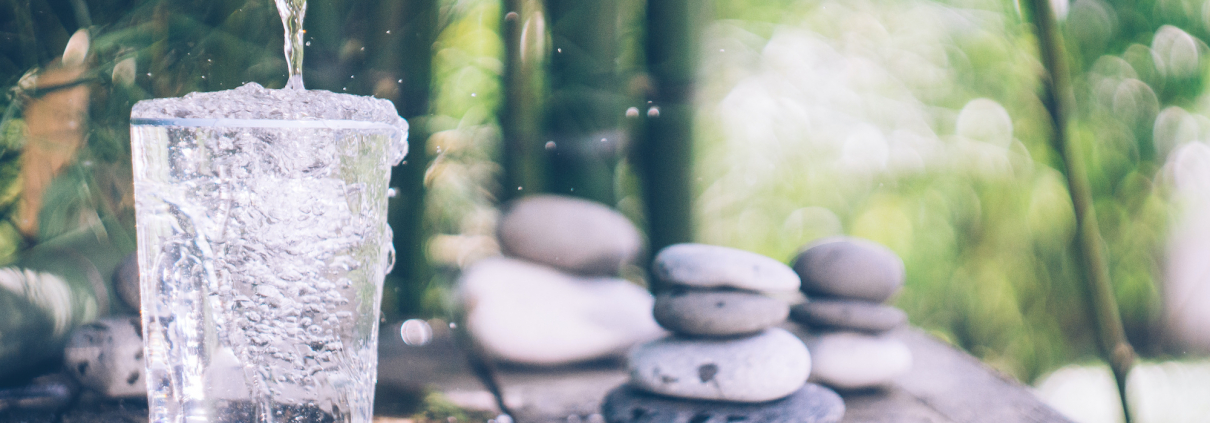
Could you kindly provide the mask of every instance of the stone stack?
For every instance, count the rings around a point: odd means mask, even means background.
[[[788,304],[763,294],[774,291],[794,291],[800,287],[799,277],[788,266],[765,256],[725,247],[697,244],[678,244],[666,248],[655,257],[653,274],[665,287],[664,292],[656,296],[653,312],[656,321],[674,334],[633,348],[629,356],[630,385],[616,388],[605,399],[602,410],[607,422],[661,422],[837,422],[843,416],[844,406],[838,395],[822,386],[806,383],[811,371],[811,355],[805,345],[793,334],[775,326],[783,322],[789,314]]]
[[[459,279],[458,291],[466,312],[466,325],[473,336],[489,354],[502,361],[537,366],[554,366],[623,355],[632,345],[659,337],[665,333],[655,322],[650,312],[655,299],[642,287],[617,276],[622,268],[631,264],[642,248],[641,237],[637,229],[625,216],[601,204],[581,199],[551,195],[536,195],[515,200],[505,207],[496,232],[504,256],[483,259],[466,268]]]
[[[810,299],[791,308],[791,319],[807,327],[812,334],[807,340],[813,354],[814,369],[810,380],[843,390],[863,389],[883,386],[910,370],[912,360],[910,350],[901,342],[884,334],[907,323],[907,316],[902,310],[885,304],[902,286],[904,281],[904,265],[900,258],[884,246],[865,240],[847,237],[836,237],[820,241],[803,250],[794,260],[793,267],[802,280],[802,290]]]

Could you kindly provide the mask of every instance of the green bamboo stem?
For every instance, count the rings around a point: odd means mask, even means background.
[[[403,162],[392,169],[391,184],[397,195],[389,200],[388,217],[394,233],[393,244],[396,254],[396,265],[384,284],[383,313],[391,319],[398,319],[423,313],[423,294],[433,276],[433,270],[424,249],[428,233],[424,224],[424,212],[426,205],[426,191],[423,181],[431,159],[427,153],[426,142],[430,135],[425,119],[429,114],[431,92],[433,47],[438,29],[437,0],[413,0],[404,2],[385,2],[374,4],[376,10],[375,25],[370,43],[376,54],[370,67],[398,82],[398,94],[392,98],[400,115],[409,121],[408,141],[409,151]]]
[[[706,9],[702,2],[690,0],[647,1],[646,33],[646,51],[647,67],[653,87],[649,96],[650,106],[639,110],[643,121],[636,137],[636,147],[632,158],[642,178],[643,196],[647,211],[647,229],[651,251],[655,252],[671,244],[691,241],[693,237],[692,206],[692,151],[693,111],[692,96],[700,47],[700,31]],[[661,288],[653,283],[652,290]]]
[[[623,93],[622,74],[619,68],[619,18],[620,0],[581,1],[577,0],[547,0],[547,12],[550,18],[552,48],[550,63],[550,94],[547,101],[546,139],[556,141],[556,147],[548,153],[549,169],[548,191],[590,199],[609,205],[615,205],[614,173],[622,143],[620,125],[629,99]]]
[[[1126,422],[1131,420],[1126,393],[1126,380],[1134,359],[1134,352],[1126,338],[1117,305],[1112,292],[1108,267],[1098,226],[1089,183],[1082,156],[1068,133],[1068,123],[1075,101],[1062,39],[1057,29],[1057,24],[1048,0],[1032,0],[1032,19],[1037,31],[1040,54],[1048,76],[1048,105],[1054,130],[1054,145],[1064,164],[1068,187],[1075,213],[1078,233],[1074,243],[1081,260],[1083,278],[1087,286],[1087,294],[1102,353],[1113,371]]]
[[[546,48],[545,19],[540,2],[535,0],[506,0],[502,26],[506,54],[503,79],[505,91],[504,106],[500,111],[500,123],[503,137],[501,157],[503,171],[502,186],[498,200],[502,202],[530,193],[544,192],[546,187],[545,141],[541,134],[541,126],[543,122],[543,78],[546,59]]]

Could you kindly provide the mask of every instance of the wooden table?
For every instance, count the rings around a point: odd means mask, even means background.
[[[996,372],[972,357],[916,329],[904,328],[888,335],[903,341],[913,353],[914,365],[910,373],[899,378],[887,388],[857,392],[841,392],[847,407],[844,423],[894,422],[899,423],[959,423],[1070,422],[1034,397],[1025,386]],[[498,376],[503,386],[504,397],[518,423],[598,422],[600,402],[606,392],[627,381],[623,363],[615,360],[555,369],[500,367]],[[495,410],[493,398],[470,372],[465,356],[448,334],[440,334],[426,346],[408,346],[399,339],[397,331],[383,330],[380,347],[379,403],[390,405],[394,401],[391,392],[414,392],[426,388],[437,389],[453,402],[469,409]],[[55,412],[0,411],[0,422],[92,423],[147,422],[147,402],[138,400],[119,401],[98,399],[95,395],[85,394],[68,409]],[[379,423],[405,421],[383,417],[375,420]]]
[[[959,423],[1070,422],[1056,411],[1041,402],[1022,384],[989,368],[974,358],[917,329],[906,328],[892,332],[889,336],[902,340],[913,353],[914,365],[910,373],[899,378],[888,388],[855,392],[841,392],[846,404],[845,423],[899,422]],[[527,423],[567,422],[572,414],[582,421],[595,421],[601,399],[607,391],[625,382],[626,376],[622,362],[612,361],[559,369],[543,369],[499,367],[499,375],[506,403],[516,414],[517,421]],[[383,338],[380,359],[380,384],[402,387],[428,385],[441,391],[456,403],[469,408],[494,409],[493,398],[478,380],[468,372],[464,356],[449,339],[438,338],[425,347],[410,347],[395,339]]]

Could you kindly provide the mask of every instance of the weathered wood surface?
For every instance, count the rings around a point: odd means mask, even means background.
[[[884,389],[841,393],[846,403],[845,423],[903,422],[914,423],[1070,422],[1056,411],[1039,401],[1025,386],[987,367],[974,358],[917,329],[907,328],[889,334],[907,343],[914,356],[913,370]],[[590,365],[557,369],[536,369],[501,367],[499,373],[506,403],[516,413],[517,421],[525,423],[567,422],[572,414],[584,421],[595,421],[600,399],[610,390],[627,380],[621,362],[601,362]],[[459,405],[494,410],[491,396],[464,365],[465,357],[450,340],[439,338],[425,347],[409,347],[398,341],[384,338],[380,362],[380,384],[403,386],[427,385],[439,389]]]
[[[903,329],[889,335],[906,342],[914,356],[914,369],[887,388],[854,392],[841,392],[846,404],[845,423],[1032,423],[1069,421],[1037,399],[1021,384],[992,370],[973,358],[916,329]],[[609,390],[625,382],[627,377],[621,361],[604,361],[585,365],[555,369],[500,367],[498,376],[502,384],[506,403],[515,412],[516,422],[523,423],[568,422],[572,421],[599,422],[599,402]],[[486,410],[495,409],[493,398],[469,370],[465,355],[448,334],[440,334],[429,344],[418,347],[405,345],[394,331],[385,330],[381,337],[379,383],[381,388],[376,402],[391,404],[390,392],[428,387],[440,390],[452,401],[465,407]],[[84,395],[68,410],[53,413],[0,410],[0,421],[97,423],[104,422],[147,422],[146,402],[101,400],[94,395]]]

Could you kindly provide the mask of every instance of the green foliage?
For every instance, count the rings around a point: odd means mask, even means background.
[[[1049,117],[1042,103],[1034,37],[1009,3],[964,1],[940,3],[910,0],[893,2],[798,1],[771,16],[768,8],[720,5],[721,18],[709,32],[697,154],[699,238],[787,259],[811,240],[845,233],[886,244],[905,259],[909,282],[895,303],[908,311],[914,324],[933,330],[1003,370],[1027,381],[1050,369],[1096,351],[1076,256],[1072,255],[1074,216],[1060,161],[1051,146]],[[1119,90],[1120,77],[1105,96],[1106,66],[1086,61],[1076,76],[1080,113],[1075,124],[1093,184],[1098,217],[1110,258],[1114,290],[1131,340],[1145,352],[1158,351],[1158,262],[1171,207],[1156,179],[1159,157],[1150,153],[1152,125],[1159,110],[1201,96],[1200,76],[1129,84]],[[1089,34],[1068,34],[1078,58],[1130,45],[1140,36],[1118,26],[1097,45]],[[1076,25],[1089,1],[1075,2],[1068,18],[1069,31],[1094,30]],[[1149,31],[1165,21],[1150,14]],[[1169,29],[1170,38],[1185,40]]]

